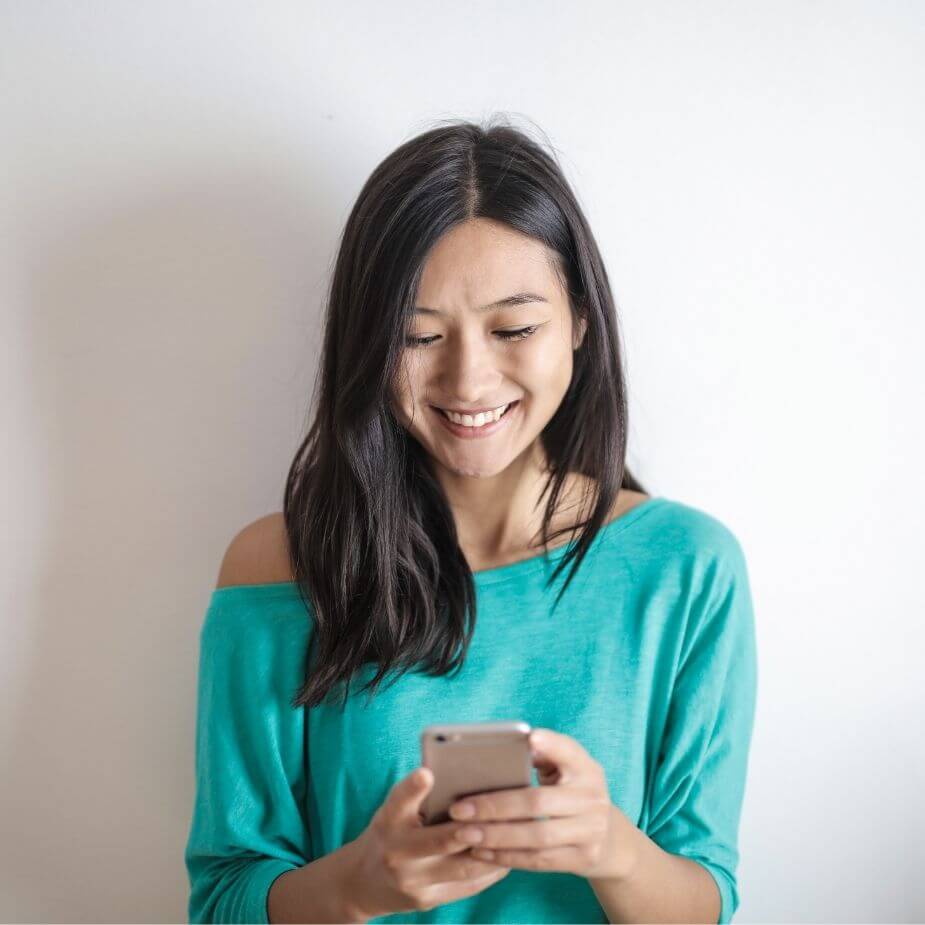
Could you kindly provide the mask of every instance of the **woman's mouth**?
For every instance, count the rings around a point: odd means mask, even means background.
[[[451,420],[446,412],[436,406],[429,406],[435,411],[444,427],[451,433],[464,439],[487,437],[495,433],[505,426],[512,414],[519,406],[521,400],[515,400],[507,405],[504,411],[497,420],[491,420],[478,426],[470,426]]]

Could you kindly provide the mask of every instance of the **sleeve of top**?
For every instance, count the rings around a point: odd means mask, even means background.
[[[294,616],[251,609],[231,602],[224,606],[212,600],[200,632],[195,755],[195,799],[185,858],[190,885],[189,922],[268,923],[267,898],[271,883],[284,872],[301,867],[313,858],[305,808],[306,779],[303,711],[289,704],[303,677],[307,636]]]
[[[708,571],[703,590],[692,599],[669,704],[666,725],[653,781],[647,834],[666,851],[700,862],[716,880],[721,900],[719,923],[729,923],[740,903],[736,875],[739,857],[737,843],[756,702],[757,662],[753,607],[744,553],[732,533],[723,533],[728,539]]]

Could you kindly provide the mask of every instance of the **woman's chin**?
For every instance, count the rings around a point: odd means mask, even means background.
[[[441,458],[442,463],[445,468],[457,476],[473,478],[491,478],[503,472],[511,461],[479,462],[471,460],[460,460],[458,456],[451,459],[445,458],[444,453],[436,458]]]

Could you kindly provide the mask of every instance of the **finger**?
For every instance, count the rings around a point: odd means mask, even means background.
[[[547,785],[554,784],[559,782],[559,772],[556,764],[541,755],[533,754],[532,759],[533,766],[537,768],[538,778],[541,784]]]
[[[388,798],[383,805],[384,825],[396,827],[390,837],[395,855],[407,858],[422,858],[459,853],[471,847],[473,843],[459,838],[463,823],[452,820],[444,823],[424,825],[421,818],[421,806],[433,783],[433,773],[429,768],[421,767],[416,769],[393,786]]]
[[[462,831],[468,827],[463,823],[456,821],[417,827],[402,831],[393,836],[393,849],[398,855],[409,858],[420,858],[458,854],[467,850],[480,842],[470,841],[462,837]]]
[[[457,861],[451,862],[447,861],[439,862],[429,871],[430,881],[435,884],[473,883],[502,879],[511,869],[490,861],[477,859],[470,855],[466,859],[466,863],[462,864]]]
[[[468,797],[450,806],[450,813],[454,820],[458,818],[455,809],[461,802],[470,803],[475,807],[474,815],[465,817],[465,822],[531,820],[545,816],[575,816],[598,809],[606,799],[597,788],[558,785],[552,786],[541,785],[532,787],[490,792]]]
[[[403,880],[406,887],[417,888],[419,892],[433,886],[491,881],[503,876],[510,870],[502,865],[473,857],[468,846],[462,853],[454,857],[443,856],[422,860],[405,862]]]
[[[534,850],[543,850],[569,845],[578,845],[602,837],[600,816],[592,814],[579,815],[511,824],[502,822],[486,823],[480,826],[484,834],[480,843],[473,846],[473,857],[480,857],[475,853],[487,849],[511,849],[528,848]]]
[[[510,872],[509,868],[493,866],[493,870],[486,875],[464,880],[452,880],[436,883],[419,891],[425,905],[428,909],[443,905],[449,902],[474,895],[486,889],[496,882],[501,880]]]
[[[388,822],[395,823],[404,822],[420,824],[420,807],[433,786],[433,773],[429,768],[419,767],[394,784],[390,791],[387,799],[383,805],[383,812]]]
[[[546,763],[554,764],[559,770],[562,780],[567,781],[573,778],[592,758],[576,739],[547,728],[537,727],[532,730],[529,737],[531,749]]]
[[[587,862],[581,849],[573,845],[540,850],[510,849],[495,850],[491,849],[478,849],[491,852],[493,862],[515,869],[546,871],[577,872],[584,869]]]

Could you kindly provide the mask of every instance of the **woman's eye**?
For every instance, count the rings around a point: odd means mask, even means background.
[[[537,329],[539,325],[535,325],[512,331],[501,331],[495,332],[500,336],[506,340],[519,340],[531,336]]]
[[[534,334],[540,325],[533,325],[521,329],[506,331],[500,331],[494,332],[504,340],[510,342],[524,339]],[[406,345],[410,347],[427,347],[439,338],[438,336],[426,337],[418,337],[410,336],[406,338]]]

